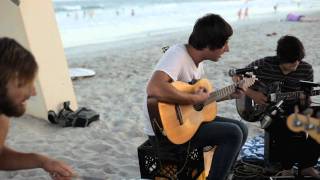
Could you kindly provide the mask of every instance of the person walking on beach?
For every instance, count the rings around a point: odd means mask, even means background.
[[[295,2],[298,8],[299,8],[301,4],[301,0],[293,0],[294,4]]]
[[[154,70],[152,75],[147,84],[146,97],[153,97],[160,101],[175,104],[193,105],[204,102],[209,97],[209,93],[205,88],[201,88],[193,93],[188,93],[179,91],[170,83],[174,81],[190,82],[195,79],[203,78],[204,74],[203,66],[203,61],[208,60],[216,63],[224,53],[229,51],[228,40],[233,33],[232,27],[221,17],[215,14],[208,14],[198,19],[190,36],[187,44],[177,44],[170,47],[159,61]],[[202,123],[197,131],[193,136],[185,145],[190,143],[192,147],[196,147],[202,150],[205,147],[211,146],[212,147],[217,146],[212,160],[211,168],[207,180],[225,180],[232,167],[243,144],[245,143],[248,133],[247,127],[240,121],[222,117],[216,117],[213,122]],[[154,147],[160,147],[168,149],[173,149],[182,147],[171,142],[163,136],[159,137],[155,135],[148,112],[147,98],[146,98],[144,107],[145,121],[144,133],[148,136],[151,143]],[[221,100],[237,98],[241,93],[247,89],[245,83],[240,85],[238,90],[230,96]],[[183,149],[188,149],[184,145]]]
[[[273,6],[272,6],[274,13],[277,13],[278,9],[280,3],[279,0],[273,0],[272,2]]]
[[[249,8],[249,6],[248,1],[250,0],[242,0],[243,2],[243,3],[240,8],[238,12],[238,18],[239,20],[248,18]]]
[[[320,153],[320,145],[314,140],[306,135],[306,133],[296,133],[289,130],[286,123],[287,117],[294,112],[294,108],[297,104],[302,110],[307,108],[310,104],[308,99],[296,99],[285,100],[282,107],[283,111],[276,114],[272,122],[266,131],[270,133],[270,137],[275,137],[267,143],[272,143],[269,147],[273,146],[277,147],[270,156],[278,157],[283,169],[282,174],[285,175],[293,175],[291,168],[297,162],[302,175],[309,176],[320,179],[320,173],[313,167],[317,164]],[[272,84],[281,82],[281,92],[293,92],[306,90],[311,91],[310,87],[306,89],[298,83],[299,80],[308,81],[313,81],[314,79],[313,69],[311,65],[303,60],[305,53],[304,47],[301,41],[293,36],[287,35],[280,38],[277,45],[276,56],[269,56],[255,61],[249,64],[248,67],[256,66],[260,67],[255,71],[255,75],[259,78],[259,81],[263,83],[268,87],[272,87]],[[249,88],[245,93],[258,104],[267,104],[267,97],[261,92]]]
[[[26,101],[32,96],[36,95],[34,83],[38,70],[38,66],[32,54],[14,40],[9,38],[0,38],[0,114],[0,170],[17,170],[26,169],[41,168],[49,173],[53,180],[71,180],[74,175],[74,173],[71,167],[61,161],[55,160],[43,155],[35,153],[24,153],[16,151],[8,147],[5,143],[10,124],[9,119],[11,117],[19,117],[23,115],[26,109]]]
[[[277,3],[276,2],[273,6],[274,13],[277,13],[278,7],[279,4]]]

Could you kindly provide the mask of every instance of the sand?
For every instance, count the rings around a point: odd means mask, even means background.
[[[14,118],[11,122],[11,129],[8,136],[7,144],[17,150],[28,152],[37,152],[46,154],[69,163],[79,175],[91,176],[106,179],[140,179],[140,175],[136,148],[147,139],[143,132],[143,115],[142,108],[145,86],[155,64],[162,55],[161,47],[169,45],[186,42],[191,29],[187,28],[178,32],[168,34],[154,33],[145,38],[140,38],[124,41],[84,46],[65,50],[68,59],[69,67],[80,67],[92,69],[97,72],[94,77],[73,81],[74,88],[79,106],[93,109],[100,113],[100,121],[92,123],[90,127],[84,128],[62,128],[51,124],[46,121],[26,115],[20,118]],[[240,68],[252,61],[265,56],[275,55],[276,42],[283,35],[289,34],[297,36],[304,43],[307,55],[305,60],[313,65],[315,74],[315,81],[320,82],[320,55],[319,51],[320,43],[319,31],[320,27],[320,22],[308,23],[281,22],[278,17],[258,20],[249,20],[233,23],[234,34],[230,40],[230,52],[225,54],[218,63],[206,62],[206,71],[209,79],[216,88],[221,88],[230,84],[231,80],[227,75],[229,68]],[[40,169],[6,172],[0,172],[0,179],[31,180],[49,179],[47,173]],[[235,101],[225,101],[218,104],[219,111],[218,115],[240,120],[235,108]],[[247,123],[251,137],[263,132],[257,123]],[[320,17],[320,12],[314,12],[309,16]],[[266,36],[266,34],[276,32],[275,36]]]

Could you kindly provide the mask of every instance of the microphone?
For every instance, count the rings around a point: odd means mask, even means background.
[[[312,81],[306,81],[300,80],[299,82],[300,86],[309,87],[319,87],[320,85],[320,83],[310,82]]]
[[[254,70],[258,69],[258,66],[254,66],[245,68],[237,69],[230,69],[228,73],[230,77],[231,75],[231,77],[233,76],[241,74],[245,74],[245,73],[254,71]]]
[[[276,115],[276,114],[280,109],[281,111],[280,106],[283,104],[284,100],[282,100],[277,103],[277,104],[273,106],[269,109],[267,111],[263,117],[262,118],[260,122],[262,130],[263,129],[267,129],[265,128],[269,127],[272,122],[273,121],[272,116]]]

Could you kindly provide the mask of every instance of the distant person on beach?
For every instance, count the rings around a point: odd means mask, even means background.
[[[91,19],[93,19],[95,16],[95,10],[93,9],[89,9],[87,10],[86,11],[86,16],[87,16]]]
[[[280,0],[271,0],[271,2],[273,5],[272,6],[274,13],[277,13],[280,2]]]
[[[224,53],[229,51],[228,41],[233,33],[233,29],[221,16],[214,14],[207,14],[197,20],[187,44],[177,44],[170,47],[161,58],[155,68],[152,75],[147,84],[146,97],[153,97],[160,101],[167,102],[171,104],[194,105],[204,103],[209,97],[209,91],[203,86],[191,93],[185,92],[177,90],[171,83],[177,81],[188,83],[205,77],[203,66],[203,61],[217,62]],[[207,180],[225,180],[233,165],[243,144],[245,143],[248,133],[248,129],[242,122],[227,118],[217,116],[213,121],[202,123],[190,140],[182,145],[177,145],[168,140],[164,135],[157,135],[152,127],[153,118],[149,118],[147,99],[146,98],[144,107],[145,121],[144,133],[148,136],[153,147],[159,147],[158,151],[162,149],[170,149],[174,152],[188,149],[188,144],[192,147],[196,147],[201,150],[205,147],[216,147],[212,161],[211,168]],[[229,96],[220,98],[218,101],[222,101],[237,98],[247,90],[247,86],[249,82],[253,83],[255,79],[245,79],[250,81],[240,83],[238,88],[231,92]]]
[[[301,3],[301,0],[292,0],[296,3],[297,7],[300,7]]]
[[[294,13],[290,12],[292,13],[288,13],[286,17],[286,21],[297,22],[319,22],[320,20],[319,18],[313,18],[307,17],[304,15],[298,13]]]
[[[239,20],[243,19],[248,18],[249,8],[249,3],[248,1],[250,0],[242,0],[243,2],[243,3],[240,8],[238,12],[238,18]]]
[[[135,12],[134,9],[131,9],[131,16],[135,16]]]
[[[9,38],[0,38],[0,72],[1,70],[0,79],[0,170],[16,170],[41,168],[49,173],[52,179],[57,180],[71,180],[74,175],[72,168],[61,161],[55,160],[43,155],[34,153],[24,153],[16,151],[8,147],[5,142],[10,124],[10,117],[19,117],[23,115],[26,109],[26,101],[32,96],[36,95],[34,83],[38,70],[38,66],[32,54],[14,40]]]
[[[273,6],[274,13],[277,13],[278,5],[278,3],[275,3]]]
[[[74,14],[74,19],[77,20],[79,19],[79,16],[78,11],[75,11]]]
[[[293,166],[297,163],[301,174],[305,176],[311,176],[320,180],[320,173],[313,167],[317,164],[320,153],[320,144],[319,144],[305,133],[300,133],[292,132],[287,126],[287,117],[295,112],[295,106],[299,106],[301,112],[310,107],[310,100],[305,97],[283,99],[284,101],[281,107],[282,111],[278,111],[274,115],[270,124],[265,129],[269,134],[270,140],[266,142],[270,148],[270,157],[276,157],[277,161],[281,164],[283,171],[280,171],[283,176],[293,175]],[[259,82],[264,83],[268,89],[275,86],[275,84],[280,84],[276,88],[281,89],[281,93],[302,91],[309,92],[311,91],[312,87],[303,86],[299,84],[300,80],[313,82],[314,78],[314,70],[310,64],[303,60],[305,56],[305,50],[301,41],[293,36],[287,35],[280,38],[277,43],[276,55],[262,58],[254,61],[247,66],[249,67],[256,66],[260,67],[255,71],[255,75],[259,78]],[[269,103],[266,95],[262,92],[249,88],[245,93],[258,104],[262,104],[266,105]]]
[[[87,16],[87,10],[83,10],[82,13],[83,14],[82,18],[85,19]]]

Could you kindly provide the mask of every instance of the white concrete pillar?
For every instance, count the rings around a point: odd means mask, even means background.
[[[15,39],[33,53],[39,66],[39,73],[36,82],[37,95],[29,100],[28,104],[27,113],[40,118],[47,119],[47,114],[48,110],[53,110],[57,112],[57,109],[61,108],[64,101],[70,101],[72,110],[77,108],[77,103],[71,80],[69,76],[68,67],[67,63],[54,14],[53,5],[51,0],[20,0],[20,4],[19,6],[13,3],[13,1],[17,2],[19,0],[0,0],[0,37],[8,36]]]

